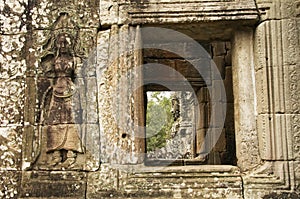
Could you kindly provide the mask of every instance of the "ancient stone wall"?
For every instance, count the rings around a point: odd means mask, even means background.
[[[299,98],[300,94],[299,79],[300,48],[299,31],[300,2],[293,0],[153,0],[0,0],[0,181],[0,198],[7,198],[202,198],[278,198],[283,197],[298,198],[300,193],[300,153]],[[224,142],[235,140],[235,146],[226,145],[226,151],[235,150],[237,162],[232,160],[230,165],[197,164],[182,166],[145,166],[145,90],[142,67],[145,57],[143,48],[158,48],[176,53],[184,60],[191,51],[197,57],[203,50],[190,51],[185,49],[193,49],[193,45],[186,45],[194,40],[212,44],[213,60],[221,75],[210,79],[219,84],[212,87],[213,93],[201,102],[201,94],[198,102],[206,104],[213,100],[211,121],[213,126],[221,122],[219,115],[226,117],[222,108],[226,107],[229,115],[225,121],[226,134],[219,134],[214,151],[224,151]],[[207,85],[214,85],[204,78],[212,72],[213,64],[203,66],[202,75]],[[169,47],[159,47],[164,41],[178,43]]]
[[[299,100],[295,100],[299,94],[299,89],[297,85],[299,84],[299,68],[298,64],[299,60],[299,29],[297,25],[299,18],[299,1],[257,1],[257,4],[260,9],[261,16],[261,20],[254,32],[254,68],[256,95],[256,125],[258,137],[260,157],[262,162],[260,168],[257,168],[249,177],[245,178],[245,196],[255,195],[259,197],[271,191],[259,191],[253,188],[252,183],[260,178],[267,173],[272,178],[267,185],[257,186],[258,189],[264,189],[267,187],[273,187],[274,191],[284,189],[299,190],[299,180],[297,176],[299,175],[299,163],[297,162],[299,125],[298,126],[299,106]]]

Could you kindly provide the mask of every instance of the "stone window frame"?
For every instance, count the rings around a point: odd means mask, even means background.
[[[257,184],[256,189],[264,189],[268,187],[271,189],[289,189],[289,186],[293,186],[293,182],[290,182],[290,177],[285,175],[289,173],[289,170],[292,166],[286,161],[271,162],[265,160],[261,153],[264,152],[260,144],[266,140],[261,136],[267,136],[261,129],[257,129],[257,109],[258,107],[256,94],[259,95],[256,91],[257,87],[256,83],[257,79],[255,72],[258,62],[266,57],[262,56],[272,50],[269,42],[265,43],[268,49],[259,49],[262,51],[257,53],[254,48],[261,47],[259,42],[266,42],[261,37],[269,37],[262,26],[259,28],[258,33],[254,30],[262,14],[265,14],[269,7],[265,7],[260,11],[255,1],[245,0],[233,0],[229,2],[225,1],[203,2],[197,0],[185,3],[178,2],[174,4],[164,5],[168,2],[157,2],[152,0],[141,6],[138,3],[135,5],[123,3],[119,5],[120,17],[119,23],[121,24],[130,21],[131,25],[147,24],[148,25],[163,25],[168,26],[171,24],[185,23],[210,24],[217,32],[213,36],[217,37],[225,33],[228,27],[232,46],[232,57],[236,57],[232,60],[233,85],[234,101],[235,128],[237,152],[237,168],[244,182],[245,190],[251,192],[253,183]],[[165,6],[172,10],[180,9],[181,15],[179,18],[166,11],[157,12],[157,6]],[[219,11],[223,5],[229,8],[218,15],[215,15],[215,11]],[[206,12],[200,8],[208,3],[210,12]],[[191,6],[193,6],[192,10],[195,9],[199,15],[191,11]],[[105,19],[102,24],[108,24]],[[222,23],[221,26],[218,21]]]

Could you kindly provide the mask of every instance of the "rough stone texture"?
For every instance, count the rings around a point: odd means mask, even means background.
[[[257,109],[257,128],[261,158],[264,160],[270,160],[275,162],[264,161],[264,164],[253,171],[253,177],[249,182],[263,178],[262,174],[269,173],[270,178],[272,175],[274,179],[269,181],[273,189],[284,189],[290,191],[299,190],[298,167],[292,160],[298,159],[299,153],[299,99],[299,75],[298,75],[300,51],[299,50],[299,30],[296,25],[298,20],[299,14],[298,7],[300,2],[287,0],[288,1],[256,1],[261,13],[262,22],[256,27],[255,40],[255,70]],[[295,194],[288,195],[270,191],[265,189],[265,183],[260,189],[258,184],[255,192],[260,193],[260,197],[266,198],[275,197],[273,198],[295,197]],[[249,196],[254,193],[246,184],[246,195]]]
[[[1,42],[0,61],[1,68],[0,69],[0,87],[2,91],[0,95],[0,125],[3,126],[14,124],[18,125],[24,122],[23,114],[25,94],[25,82],[24,77],[26,69],[26,63],[24,57],[22,56],[25,38],[23,34],[17,35],[1,35],[0,42]]]
[[[298,190],[299,192],[300,188],[300,161],[295,161],[294,160],[293,165],[295,176],[296,183],[295,184],[296,190]]]
[[[253,51],[252,46],[252,35],[251,30],[246,31],[236,32],[233,43],[233,50],[232,54],[233,58],[232,68],[233,78],[233,85],[235,113],[234,117],[235,119],[236,140],[237,146],[237,152],[238,166],[244,170],[248,170],[256,166],[260,163],[260,160],[258,148],[258,138],[256,130],[255,119],[255,107],[254,90],[255,88],[253,76],[252,74],[254,69],[253,61],[251,55]]]
[[[5,198],[9,198],[11,199],[18,198],[20,188],[21,176],[21,172],[19,171],[0,171],[0,197],[4,199]]]
[[[27,32],[26,25],[27,16],[28,0],[12,1],[14,0],[1,0],[0,3],[0,26],[1,24],[0,34],[10,34],[23,33]]]
[[[0,157],[1,161],[0,166],[1,170],[20,170],[21,166],[21,160],[22,140],[22,130],[21,128],[7,127],[1,127],[0,130],[0,135],[1,139],[0,144],[1,149],[0,150]]]
[[[165,1],[152,0],[148,1],[142,2],[137,1],[128,5],[129,1],[124,1],[119,3],[119,9],[116,10],[120,17],[118,23],[125,23],[129,20],[133,23],[155,23],[159,24],[166,23],[188,23],[197,22],[205,20],[216,20],[221,19],[232,20],[243,19],[254,20],[257,18],[257,14],[254,3],[253,1],[244,0],[240,1],[232,0],[234,1],[177,1],[170,3],[170,1]],[[235,12],[245,13],[240,16],[234,15]],[[107,23],[111,23],[111,21],[102,21],[102,23]],[[222,6],[226,6],[228,9],[222,9]],[[243,6],[243,10],[240,10],[241,3]],[[159,14],[155,11],[160,10]],[[177,14],[173,15],[175,11]],[[218,12],[218,14],[214,13]],[[185,16],[189,15],[189,17]]]
[[[116,193],[119,186],[119,172],[117,168],[111,167],[110,163],[108,164],[103,163],[105,164],[101,164],[99,171],[89,173],[87,183],[88,183],[87,192],[87,198],[91,199],[94,198],[99,198],[99,196],[104,195],[108,197],[113,197]]]
[[[19,193],[20,185],[21,174],[20,172],[21,168],[22,142],[22,128],[15,125],[16,126],[4,127],[0,127],[0,198],[16,198]]]
[[[22,173],[22,178],[21,185],[22,189],[19,198],[50,198],[52,197],[57,198],[81,198],[85,196],[86,186],[86,173],[82,172],[77,172],[55,171],[27,171]]]
[[[173,167],[157,169],[155,172],[149,170],[141,171],[137,171],[132,174],[121,173],[121,179],[120,183],[123,188],[124,186],[124,191],[128,196],[137,197],[141,196],[158,198],[162,197],[181,198],[242,198],[241,191],[241,179],[235,167],[227,166],[219,167],[221,166],[210,166],[209,168],[206,166],[187,166],[185,167],[171,168]]]
[[[99,1],[94,0],[87,2],[80,0],[79,1],[67,0],[58,1],[52,0],[39,0],[34,2],[31,2],[32,10],[31,9],[32,25],[33,29],[45,29],[51,27],[55,22],[60,13],[68,13],[73,16],[73,20],[78,23],[79,27],[86,28],[93,28],[98,27],[99,18],[98,17],[98,9]]]
[[[0,0],[0,174],[0,198],[7,198],[198,198],[299,198],[300,186],[300,135],[299,74],[300,50],[299,45],[300,19],[300,0],[175,0],[90,0]],[[216,63],[225,84],[227,98],[226,133],[222,134],[214,150],[221,151],[235,151],[235,147],[227,144],[236,137],[237,166],[198,165],[181,167],[146,167],[144,163],[145,141],[138,135],[144,135],[144,130],[136,126],[144,126],[144,102],[142,89],[131,90],[143,80],[139,70],[130,73],[134,67],[143,63],[142,50],[128,51],[141,47],[142,41],[150,44],[157,35],[140,33],[140,27],[151,25],[174,29],[186,34],[201,43],[209,43],[215,41],[232,41],[212,43],[211,55]],[[87,152],[78,159],[85,165],[80,169],[55,170],[36,166],[40,157],[47,157],[44,153],[45,144],[40,129],[41,104],[44,94],[50,84],[41,67],[46,54],[54,52],[51,46],[54,38],[60,31],[76,35],[74,51],[80,61],[75,83],[82,94],[82,121],[78,122],[81,129],[80,137]],[[188,71],[186,60],[174,61],[177,57],[168,53],[161,53],[174,68],[183,73],[191,73],[191,78],[197,78],[193,71]],[[193,47],[178,41],[177,50],[186,54],[190,58],[195,58],[195,53],[188,52]],[[214,116],[208,111],[208,116],[213,116],[211,120],[202,121],[201,128],[196,130],[198,135],[206,131],[208,121],[214,121],[219,128]],[[206,102],[199,93],[202,110],[210,110],[217,102]],[[170,35],[166,34],[157,41],[169,40]],[[216,96],[209,96],[220,101],[222,93],[218,92]],[[213,77],[207,84],[213,86],[217,83]],[[209,69],[205,75],[216,77]],[[198,64],[204,64],[203,60],[193,60]]]
[[[99,92],[100,106],[102,110],[99,113],[101,119],[100,123],[101,129],[101,143],[103,143],[101,149],[104,160],[112,163],[127,164],[133,164],[139,161],[143,156],[143,151],[140,152],[140,147],[137,140],[134,140],[135,133],[139,133],[143,137],[143,128],[137,132],[133,130],[140,127],[136,126],[142,121],[142,117],[137,117],[140,110],[135,109],[136,104],[144,101],[142,100],[136,101],[140,96],[137,85],[140,78],[138,71],[131,69],[135,66],[139,65],[138,61],[141,60],[139,53],[139,49],[140,33],[138,28],[135,28],[125,25],[121,27],[113,26],[110,32],[110,37],[109,54],[107,60],[107,65],[99,77],[98,82],[100,82]],[[102,40],[107,39],[104,34]],[[139,108],[143,109],[143,106],[138,106]],[[106,60],[101,59],[100,63]]]
[[[134,167],[120,166],[113,167],[110,165],[103,164],[99,173],[92,173],[89,177],[88,183],[91,185],[88,189],[88,193],[87,198],[140,198],[163,198],[167,197],[176,198],[186,197],[195,198],[242,198],[241,187],[241,178],[238,171],[235,167],[229,166],[219,167],[221,166],[211,166],[209,169],[205,166],[172,167],[167,168],[161,167],[155,168],[155,172],[151,167],[146,168],[140,165],[132,166]],[[127,173],[132,169],[133,173]]]

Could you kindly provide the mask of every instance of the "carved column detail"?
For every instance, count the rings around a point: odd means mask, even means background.
[[[290,115],[286,114],[294,114],[295,112],[289,108],[290,104],[289,92],[294,92],[292,88],[288,88],[290,84],[290,80],[289,76],[290,70],[294,66],[290,66],[284,63],[283,50],[284,52],[283,46],[281,46],[283,39],[281,35],[282,22],[272,21],[270,22],[265,22],[259,25],[256,32],[256,39],[255,43],[256,47],[256,55],[255,70],[257,85],[256,83],[257,99],[257,110],[258,114],[257,119],[257,125],[259,130],[260,150],[262,159],[267,160],[284,160],[291,159],[292,157],[291,143],[287,143],[291,139],[287,139],[292,136],[288,123]],[[273,50],[272,46],[277,46]]]
[[[299,136],[299,99],[300,95],[299,62],[299,30],[297,27],[298,16],[295,11],[297,6],[295,1],[288,0],[264,1],[259,0],[258,5],[261,10],[261,18],[266,20],[259,24],[254,35],[255,80],[256,86],[256,118],[257,130],[259,141],[259,151],[263,164],[252,171],[245,179],[246,196],[251,189],[258,189],[264,190],[269,187],[275,190],[277,189],[294,190],[297,186],[298,168],[294,166],[294,160],[298,160],[300,155]],[[249,185],[254,182],[259,184],[254,188]],[[261,191],[266,195],[270,191]],[[259,181],[265,181],[269,179],[267,184]]]

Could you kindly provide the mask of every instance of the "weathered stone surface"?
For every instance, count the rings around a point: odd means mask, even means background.
[[[87,190],[87,195],[86,197],[90,199],[95,198],[103,197],[105,195],[108,197],[115,197],[115,194],[117,194],[117,190],[119,187],[119,180],[118,169],[113,167],[109,164],[101,164],[99,171],[93,172],[88,174],[88,178],[87,183],[88,183]]]
[[[19,79],[17,76],[16,79],[12,78],[13,79],[7,79],[8,81],[4,80],[0,81],[0,88],[2,92],[1,91],[0,98],[0,118],[1,126],[5,126],[13,124],[19,124],[23,123],[24,119],[23,117],[25,93],[24,91],[25,89],[25,83],[23,79]]]
[[[98,9],[99,1],[91,1],[87,2],[81,1],[77,1],[75,2],[71,0],[55,1],[40,0],[35,2],[32,6],[31,15],[32,21],[32,25],[34,29],[40,29],[44,28],[44,29],[52,27],[54,22],[56,21],[58,16],[62,13],[68,13],[72,18],[72,19],[78,23],[79,27],[85,27],[89,28],[98,26]]]
[[[52,197],[57,198],[81,198],[85,196],[87,175],[83,172],[78,172],[56,171],[27,171],[22,173],[22,178],[21,185],[22,189],[20,194],[20,198],[48,198]]]
[[[64,0],[60,1],[48,0],[0,0],[0,159],[0,198],[167,198],[298,198],[300,189],[300,139],[299,70],[300,52],[299,43],[300,19],[299,0],[213,0],[158,0],[90,0]],[[237,165],[241,170],[231,166],[199,165],[197,161],[184,162],[184,167],[173,166],[162,168],[144,165],[145,147],[144,131],[145,121],[145,105],[143,88],[133,89],[147,79],[150,73],[157,79],[164,78],[169,81],[173,76],[165,71],[149,70],[143,78],[140,71],[131,70],[144,62],[162,63],[185,75],[197,92],[201,112],[199,121],[192,122],[200,125],[190,135],[195,133],[196,153],[202,153],[201,146],[211,121],[222,133],[207,162],[211,164],[236,164],[235,151],[237,152]],[[56,84],[57,79],[68,77],[60,73],[53,77],[45,76],[45,67],[56,65],[61,52],[56,50],[55,44],[60,33],[69,33],[76,44],[69,55],[75,59],[78,67],[72,77],[80,94],[72,105],[80,104],[80,108],[75,110],[76,125],[85,152],[77,156],[82,167],[72,168],[66,167],[55,168],[44,167],[48,162],[46,125],[42,126],[44,105],[51,101],[47,91],[52,85],[65,88],[63,84]],[[200,43],[205,51],[195,51],[192,42],[174,41],[173,35],[140,32],[140,25],[170,28],[186,34]],[[221,81],[208,67],[212,57],[222,77]],[[210,112],[214,108],[220,110],[220,105],[226,102],[227,111],[218,115]],[[216,85],[216,80],[225,86],[227,98],[222,97],[224,93]],[[75,60],[62,58],[61,66],[66,66]],[[201,79],[191,64],[202,68]],[[206,90],[211,87],[216,91],[211,97]],[[221,125],[220,116],[225,117],[225,125]],[[157,49],[172,49],[176,54]],[[145,50],[137,50],[144,43]],[[63,152],[61,158],[70,157]],[[211,57],[202,57],[207,52]],[[69,120],[67,126],[72,126]]]
[[[293,163],[295,178],[296,183],[295,184],[295,190],[299,192],[300,188],[300,161],[294,161]]]
[[[97,85],[96,78],[88,78],[85,80],[86,92],[86,114],[87,114],[86,118],[86,122],[90,124],[98,124],[98,113],[97,94]]]
[[[6,79],[23,76],[25,72],[26,68],[26,65],[24,57],[22,55],[25,39],[25,35],[23,34],[18,34],[14,35],[1,35],[0,41],[1,43],[0,59],[1,63],[0,78],[2,79]]]
[[[155,23],[159,24],[164,23],[186,23],[199,22],[203,20],[218,20],[222,19],[231,20],[244,19],[253,20],[257,19],[257,12],[253,1],[244,0],[242,1],[216,1],[212,2],[208,1],[202,2],[204,1],[179,1],[171,3],[167,1],[151,1],[139,2],[128,4],[130,2],[125,2],[119,6],[118,10],[116,10],[112,16],[118,15],[119,17],[118,23],[125,23],[129,21],[136,24],[147,23]],[[113,23],[113,17],[107,21],[101,21],[105,24]],[[236,11],[240,13],[246,12],[242,16],[235,15]],[[223,11],[222,6],[228,7]],[[239,10],[242,6],[245,10]],[[155,12],[160,9],[160,12]],[[175,11],[177,14],[173,15]],[[215,14],[217,11],[219,14]]]
[[[292,143],[288,140],[287,143],[282,143],[283,135],[291,136],[291,133],[295,127],[290,121],[295,117],[291,115],[273,114],[261,114],[257,116],[257,129],[260,134],[259,139],[259,144],[261,156],[262,159],[273,160],[288,160],[293,158],[292,147]],[[294,147],[297,148],[297,142],[295,142]],[[275,147],[269,147],[271,146],[277,146]]]
[[[299,145],[300,137],[300,115],[298,114],[294,114],[296,115],[292,115],[289,117],[290,125],[292,136],[290,139],[292,139],[293,147],[294,157],[296,160],[300,160],[300,143]]]
[[[278,39],[281,35],[283,44],[282,43],[283,57],[283,64],[286,65],[294,65],[298,63],[299,63],[300,58],[300,52],[299,48],[300,46],[299,42],[296,41],[299,40],[299,36],[300,32],[299,33],[299,28],[297,28],[297,20],[300,20],[298,19],[285,19],[280,21],[282,28],[283,29],[279,32]],[[285,31],[281,31],[283,30],[287,30]]]
[[[105,118],[100,120],[101,132],[101,141],[104,145],[101,144],[102,155],[107,161],[111,161],[115,163],[128,164],[138,161],[138,157],[133,153],[140,148],[134,144],[134,136],[136,132],[134,131],[135,125],[143,119],[141,117],[137,117],[138,111],[135,107],[135,103],[137,97],[134,93],[139,86],[138,82],[140,78],[138,71],[132,70],[133,66],[138,66],[141,59],[138,47],[140,40],[140,33],[138,28],[132,28],[125,25],[121,27],[113,26],[110,33],[110,40],[108,60],[106,70],[103,70],[103,76],[100,76],[97,81],[101,83],[99,89],[99,95],[101,111],[99,111],[100,118]],[[125,34],[124,38],[118,36],[122,35]],[[143,99],[138,102],[143,102]]]
[[[23,114],[25,94],[25,84],[24,77],[26,68],[26,64],[25,60],[22,56],[25,38],[23,34],[17,35],[1,35],[0,42],[1,42],[0,59],[0,66],[1,64],[0,72],[0,87],[1,91],[0,98],[0,125],[5,126],[11,124],[20,124],[24,121]]]
[[[300,197],[300,195],[296,193],[291,193],[287,192],[279,193],[274,192],[270,194],[268,194],[263,196],[263,199],[272,199],[283,198],[296,199]]]
[[[0,34],[6,34],[25,33],[27,30],[25,24],[26,24],[28,11],[28,0],[12,1],[13,0],[7,1],[1,0],[0,3],[0,23],[1,27],[0,30]]]
[[[232,74],[232,67],[228,66],[225,69],[226,73],[225,71],[226,76],[225,74],[224,84],[226,95],[227,104],[228,103],[233,103],[234,101],[233,89]],[[225,101],[224,99],[221,100]]]
[[[256,0],[258,7],[260,10],[262,20],[272,19],[271,20],[281,19],[294,18],[299,16],[299,1],[297,0],[282,0],[276,1],[260,0]]]
[[[227,166],[229,167],[212,166],[208,167],[203,165],[198,166],[173,167],[157,169],[154,173],[150,168],[144,171],[137,171],[132,174],[121,173],[120,187],[123,187],[124,193],[129,196],[153,197],[155,198],[164,197],[179,198],[183,197],[198,198],[209,198],[213,197],[218,198],[242,198],[241,191],[241,178],[236,173],[237,171],[235,167]],[[211,190],[215,190],[212,194]]]
[[[300,114],[300,85],[299,87],[300,79],[300,74],[299,76],[300,69],[299,64],[295,64],[297,65],[290,65],[284,66],[286,75],[287,83],[286,82],[285,87],[286,92],[285,94],[287,103],[286,104],[286,112],[290,114]]]
[[[233,85],[235,113],[234,117],[235,119],[235,123],[237,150],[237,154],[238,164],[241,168],[247,170],[256,166],[259,164],[260,160],[258,148],[258,137],[256,129],[255,120],[255,104],[254,93],[255,85],[253,84],[254,80],[252,74],[254,69],[253,62],[250,55],[251,55],[253,51],[252,46],[252,35],[250,30],[246,31],[237,32],[235,36],[232,48],[233,64],[232,62]]]
[[[225,56],[215,56],[214,55],[213,60],[217,67],[218,71],[220,74],[217,75],[213,74],[215,76],[211,77],[214,79],[218,79],[218,75],[222,75],[221,76],[224,80],[225,76]]]
[[[86,124],[81,126],[83,135],[82,138],[81,138],[86,151],[86,157],[84,157],[82,161],[86,162],[85,163],[84,169],[88,170],[89,171],[94,171],[98,169],[100,164],[100,136],[99,125],[97,124]]]
[[[0,197],[4,199],[9,199],[7,198],[14,199],[18,198],[19,193],[20,191],[21,173],[22,172],[16,171],[0,171]]]
[[[267,82],[266,73],[267,73],[266,68],[262,68],[255,73],[256,77],[256,82],[257,104],[257,112],[260,114],[266,114],[270,113],[270,109],[268,106],[268,86]]]
[[[27,170],[32,169],[32,168],[40,153],[41,148],[43,143],[39,141],[39,134],[36,126],[27,124],[24,129],[23,136],[22,158],[22,170]]]
[[[21,169],[21,165],[22,145],[22,128],[21,128],[17,126],[11,126],[9,127],[0,127],[0,160],[1,158],[0,165],[0,170],[19,170]]]

